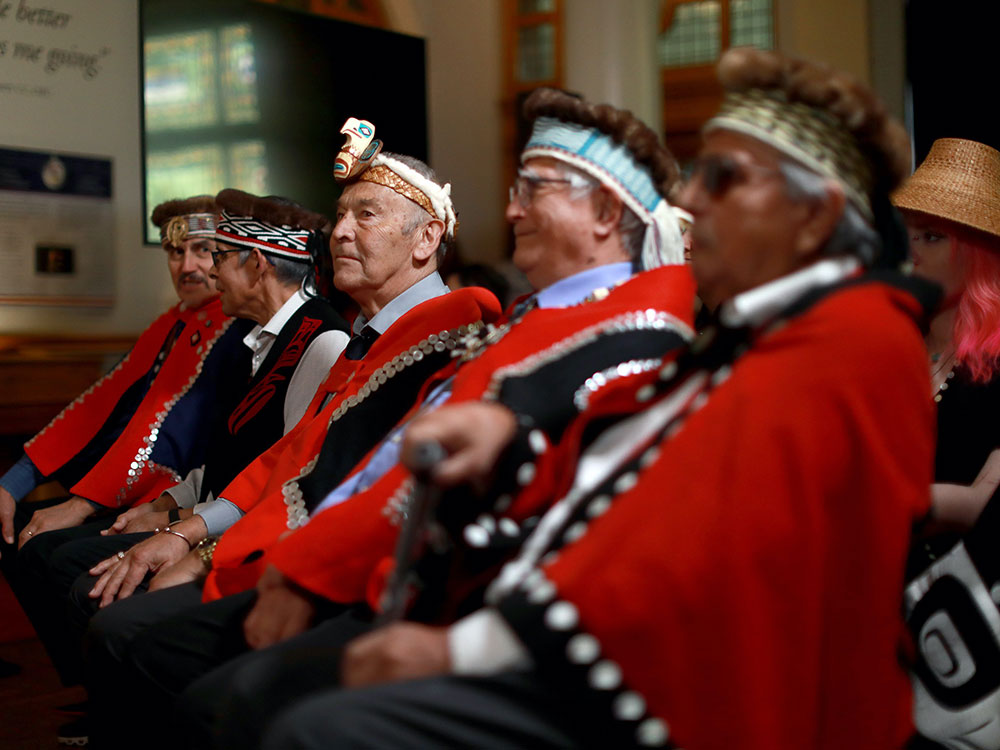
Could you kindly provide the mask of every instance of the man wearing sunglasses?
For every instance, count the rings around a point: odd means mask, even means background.
[[[907,136],[870,93],[844,74],[774,53],[746,49],[727,52],[718,69],[727,94],[720,113],[706,124],[702,156],[678,202],[694,216],[691,256],[699,293],[718,318],[681,357],[652,372],[614,381],[596,394],[559,446],[531,460],[530,482],[508,501],[452,529],[459,565],[446,592],[423,591],[412,613],[421,620],[450,626],[397,623],[354,640],[341,657],[341,680],[353,689],[318,692],[274,720],[259,747],[381,746],[684,747],[766,750],[903,747],[910,729],[908,679],[899,661],[901,585],[911,526],[927,509],[933,450],[933,411],[919,321],[933,301],[933,290],[893,273],[864,271],[906,239],[889,217],[887,192],[903,178],[908,164]],[[445,406],[410,425],[403,455],[434,439],[451,452],[434,476],[442,483],[491,480],[492,461],[476,461],[516,435],[516,418],[494,403]],[[461,619],[482,568],[475,563],[512,546],[507,529],[517,530],[517,554],[486,587],[483,605]],[[243,690],[227,708],[255,705]],[[490,410],[492,430],[480,427]]]

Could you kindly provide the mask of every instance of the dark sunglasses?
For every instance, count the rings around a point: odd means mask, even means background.
[[[720,155],[707,155],[698,158],[693,162],[689,182],[699,180],[708,194],[715,198],[723,196],[728,190],[734,186],[748,181],[750,173],[757,173],[771,176],[779,174],[781,170],[751,163],[740,162],[731,157]]]

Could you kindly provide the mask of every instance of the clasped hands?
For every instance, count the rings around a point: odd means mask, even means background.
[[[105,607],[116,599],[123,599],[133,594],[148,573],[155,573],[149,585],[150,591],[195,581],[204,576],[206,572],[197,552],[190,547],[205,537],[208,529],[198,515],[172,526],[178,533],[159,533],[135,545],[126,552],[120,552],[102,561],[89,570],[89,574],[99,577],[89,594],[91,598],[100,599],[100,606]]]

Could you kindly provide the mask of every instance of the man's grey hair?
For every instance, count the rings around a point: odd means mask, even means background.
[[[284,258],[272,256],[262,252],[262,254],[275,271],[275,276],[278,282],[284,286],[300,286],[312,268],[312,263],[299,262]],[[243,266],[251,255],[252,250],[240,250],[238,254],[239,265]]]
[[[443,188],[443,184],[439,179],[435,171],[424,162],[412,156],[388,152],[383,152],[385,156],[399,161],[416,171],[417,173]],[[408,201],[410,205],[410,216],[402,231],[403,236],[409,235],[427,222],[429,214],[424,208],[412,201]],[[436,263],[440,267],[450,247],[450,243],[442,232],[441,239],[435,253]]]
[[[854,204],[847,200],[842,215],[821,251],[823,256],[835,256],[854,255],[866,266],[870,266],[881,250],[881,240],[876,232]],[[779,168],[785,179],[787,196],[794,201],[823,200],[829,192],[828,178],[820,175],[795,162],[783,160]]]
[[[646,226],[635,212],[623,203],[623,213],[617,228],[623,247],[632,263],[637,263],[641,256],[645,234]],[[570,187],[570,198],[577,199],[588,194],[602,185],[597,179],[583,171],[563,162],[559,162],[556,168],[562,174],[572,181]]]

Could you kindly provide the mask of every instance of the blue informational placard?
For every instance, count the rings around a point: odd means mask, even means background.
[[[55,305],[106,307],[113,304],[115,285],[114,252],[114,216],[112,200],[112,159],[22,149],[0,148],[0,268],[0,304]]]
[[[112,160],[28,150],[0,148],[0,190],[22,191],[49,194],[72,195],[85,197],[108,198],[112,197]]]

